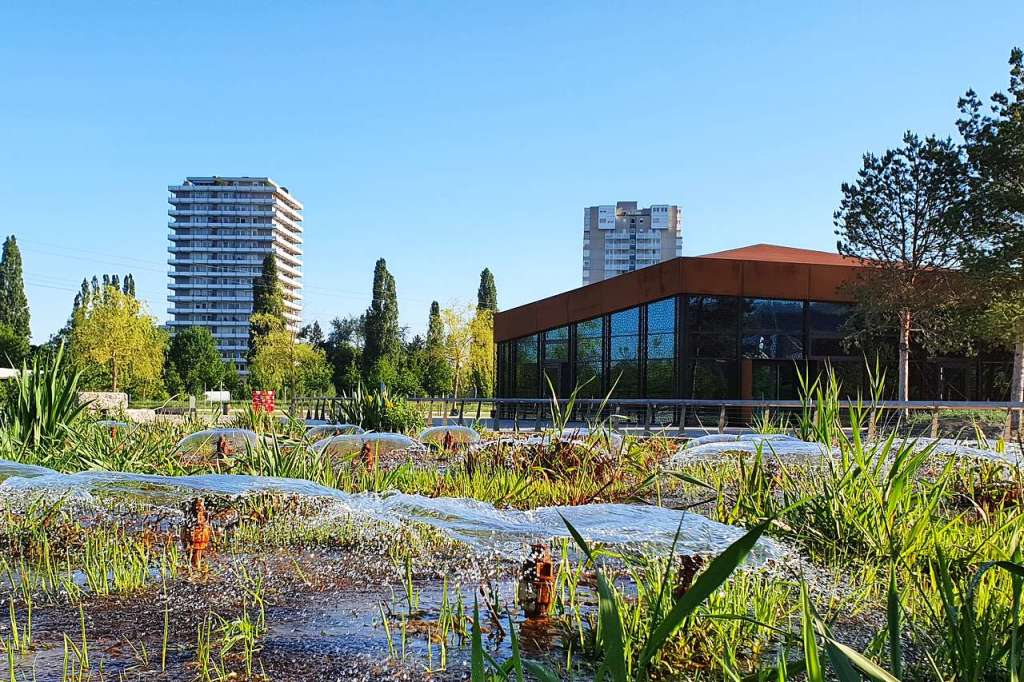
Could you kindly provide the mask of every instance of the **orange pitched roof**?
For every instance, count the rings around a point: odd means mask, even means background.
[[[743,247],[697,256],[701,258],[780,262],[819,265],[837,265],[854,267],[864,265],[859,261],[836,253],[768,244],[756,244]]]

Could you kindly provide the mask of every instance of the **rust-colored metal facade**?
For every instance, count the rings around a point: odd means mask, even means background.
[[[868,266],[837,254],[763,244],[697,257],[682,257],[497,313],[494,334],[498,347],[498,396],[503,397],[539,397],[549,394],[548,379],[562,396],[581,383],[588,382],[582,393],[596,397],[613,390],[616,397],[781,399],[795,397],[797,366],[833,364],[851,384],[863,383],[864,358],[840,343],[839,321],[851,312],[853,302],[846,286],[864,274]],[[1004,358],[947,358],[921,360],[912,397],[952,399],[1001,399]]]

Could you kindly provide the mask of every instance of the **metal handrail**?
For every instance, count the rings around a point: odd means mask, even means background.
[[[470,419],[478,423],[489,421],[495,430],[502,428],[503,422],[518,432],[521,424],[532,424],[532,430],[540,431],[546,422],[552,422],[552,408],[555,403],[563,408],[571,402],[575,405],[574,422],[584,422],[595,417],[618,417],[623,412],[636,414],[637,426],[647,429],[654,427],[663,432],[674,427],[678,436],[685,435],[689,417],[695,417],[703,429],[714,428],[723,433],[729,425],[749,428],[755,414],[762,415],[777,411],[781,413],[809,409],[816,414],[817,406],[796,400],[680,399],[629,398],[617,399],[578,398],[574,400],[543,398],[410,397],[407,401],[420,405],[427,405],[431,420],[438,413],[434,406],[439,407],[442,420],[465,424],[468,404]],[[860,407],[868,412],[872,423],[878,415],[888,412],[904,413],[926,411],[931,413],[930,436],[939,437],[942,411],[1006,412],[1002,435],[1008,439],[1024,415],[1024,402],[1008,401],[891,400],[869,401],[848,399],[837,401],[841,408]],[[337,405],[351,399],[348,397],[298,397],[292,401],[292,415],[305,409],[307,418],[323,418],[336,413]],[[701,413],[708,417],[710,427],[701,422]],[[712,418],[718,423],[710,424]]]

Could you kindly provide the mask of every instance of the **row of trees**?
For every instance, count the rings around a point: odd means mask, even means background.
[[[1010,90],[991,95],[988,106],[971,90],[958,102],[960,142],[906,132],[902,145],[879,156],[866,154],[856,180],[842,185],[843,198],[834,216],[839,252],[872,264],[852,287],[861,311],[857,327],[868,335],[896,331],[898,364],[898,398],[907,399],[912,348],[932,353],[985,350],[970,346],[985,345],[1013,348],[1014,362],[1010,399],[1024,400],[1024,52],[1015,48],[1010,55]]]
[[[349,392],[360,383],[371,386],[383,385],[401,393],[412,395],[491,395],[494,387],[494,361],[493,318],[497,308],[497,292],[493,275],[488,268],[481,272],[476,305],[453,305],[442,309],[437,301],[431,303],[426,334],[410,336],[408,329],[400,326],[396,283],[384,259],[378,259],[374,271],[371,303],[363,315],[332,319],[327,335],[317,321],[303,328],[299,335],[301,340],[322,351],[331,368],[331,383],[337,392]]]
[[[493,275],[486,268],[481,274],[477,306],[443,308],[433,302],[426,336],[408,337],[408,330],[399,325],[396,283],[382,258],[375,265],[372,300],[364,315],[333,319],[329,336],[315,322],[296,334],[291,330],[273,253],[263,260],[260,275],[254,281],[248,355],[250,373],[247,382],[240,379],[235,363],[222,361],[213,334],[203,327],[180,328],[170,336],[137,298],[133,275],[106,274],[83,280],[67,323],[41,350],[48,353],[65,344],[72,366],[82,372],[81,386],[87,389],[125,391],[144,399],[183,394],[200,395],[204,390],[225,389],[237,394],[253,389],[273,389],[285,394],[326,394],[354,389],[358,384],[383,385],[407,394],[475,393],[489,396],[494,382],[493,316],[498,304]],[[30,354],[29,310],[24,290],[21,259],[14,236],[6,239],[0,264],[0,356],[8,366],[18,367]]]

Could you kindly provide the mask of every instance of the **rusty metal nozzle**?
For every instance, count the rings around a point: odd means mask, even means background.
[[[543,543],[536,543],[531,545],[531,549],[522,567],[522,573],[518,590],[519,601],[528,618],[542,618],[547,614],[553,598],[555,570],[549,547]]]
[[[201,568],[203,552],[208,549],[212,535],[212,530],[203,498],[195,498],[186,517],[185,527],[183,531],[183,541],[189,553],[190,563],[194,570]]]

